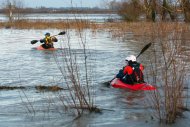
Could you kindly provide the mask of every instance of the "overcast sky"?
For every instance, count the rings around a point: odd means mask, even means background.
[[[23,1],[25,7],[42,7],[40,6],[49,7],[72,7],[70,6],[77,7],[96,7],[96,6],[100,7],[104,7],[105,5],[104,3],[109,1],[113,1],[111,0],[20,0]],[[2,1],[4,0],[0,0],[1,1]]]

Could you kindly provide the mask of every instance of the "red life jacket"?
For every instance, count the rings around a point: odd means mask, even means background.
[[[138,62],[134,62],[125,67],[124,71],[125,77],[124,77],[126,81],[131,83],[131,84],[144,82],[143,71],[142,73],[143,68],[142,64],[136,63]]]

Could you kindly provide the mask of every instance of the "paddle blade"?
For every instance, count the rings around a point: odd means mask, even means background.
[[[38,42],[38,40],[33,40],[32,39],[31,44],[34,44]]]
[[[144,47],[136,58],[137,58],[145,51],[150,47],[152,43],[147,44],[145,47]]]
[[[67,32],[63,31],[58,34],[59,35],[63,35]]]
[[[115,76],[112,80],[102,83],[103,84],[108,87],[112,84],[111,83],[115,78]]]
[[[100,83],[106,87],[110,87],[110,83],[112,82],[108,81],[106,82]]]

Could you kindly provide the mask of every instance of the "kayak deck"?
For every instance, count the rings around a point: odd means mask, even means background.
[[[38,50],[48,50],[53,51],[57,49],[55,48],[50,48],[46,49],[42,47],[42,45],[39,46],[35,48]]]
[[[115,78],[111,83],[111,86],[115,88],[127,89],[136,90],[154,90],[157,89],[153,86],[147,83],[143,83],[137,84],[132,85],[124,83],[120,80]]]

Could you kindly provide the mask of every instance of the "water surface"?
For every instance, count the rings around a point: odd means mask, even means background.
[[[69,115],[64,112],[63,106],[57,97],[65,91],[55,93],[49,92],[39,92],[33,87],[37,85],[47,85],[45,86],[58,85],[61,87],[66,87],[61,82],[62,76],[58,68],[54,58],[54,54],[59,54],[59,51],[68,49],[62,46],[70,40],[72,51],[80,55],[84,51],[80,43],[80,39],[76,31],[72,30],[67,32],[71,38],[67,39],[67,35],[58,37],[59,42],[54,45],[58,48],[63,48],[56,51],[38,51],[33,48],[41,44],[39,43],[31,46],[30,41],[34,39],[41,39],[46,31],[54,35],[60,32],[60,31],[52,29],[48,30],[27,30],[1,29],[0,32],[1,36],[0,63],[0,85],[11,86],[23,86],[27,88],[26,90],[22,90],[0,91],[0,98],[1,102],[0,107],[0,126],[13,127],[18,127],[22,126],[27,127],[44,127],[42,126],[50,127],[54,126],[93,127],[136,127],[145,127],[149,126],[153,127],[164,126],[166,125],[160,125],[156,119],[152,119],[152,110],[146,101],[146,96],[150,94],[142,91],[134,92],[110,88],[102,84],[102,82],[108,81],[113,78],[118,71],[124,64],[124,58],[129,54],[138,55],[139,52],[145,44],[142,42],[137,42],[133,40],[121,41],[111,38],[110,32],[102,31],[94,33],[89,30],[85,30],[83,34],[88,45],[87,49],[91,57],[91,62],[94,69],[94,82],[95,86],[94,89],[96,93],[95,100],[96,105],[104,110],[101,114],[93,113],[84,115],[79,119],[73,121],[73,116]],[[188,119],[190,116],[189,112],[185,112],[185,118],[177,120],[177,122],[171,126],[178,127],[188,127],[190,123]],[[138,60],[144,62],[145,65],[151,51],[149,50],[141,56]],[[65,56],[63,55],[58,55],[58,60]],[[129,37],[132,36],[129,32]]]
[[[112,20],[116,20],[114,21],[120,20],[120,16],[119,16],[116,14],[51,14],[45,13],[43,14],[27,14],[23,16],[23,19],[33,20],[37,20],[52,21],[56,21],[56,20],[58,21],[63,20],[67,21],[78,20],[86,20],[94,22],[105,22],[111,19]],[[8,19],[5,15],[1,14],[0,15],[0,19],[1,23],[3,21],[7,21]]]

